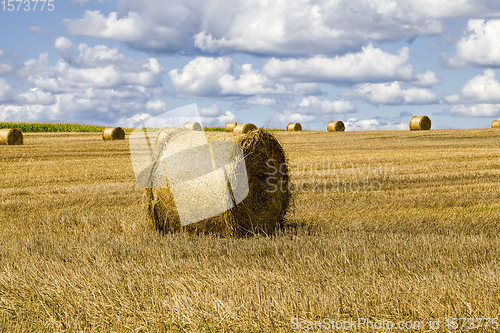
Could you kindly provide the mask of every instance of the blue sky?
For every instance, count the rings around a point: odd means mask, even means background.
[[[53,10],[49,12],[48,1],[42,12],[40,1],[34,11],[34,1],[16,2],[11,12],[7,0],[0,7],[0,121],[42,121],[133,126],[142,120],[191,103],[198,103],[205,126],[223,125],[226,121],[253,122],[258,126],[285,127],[288,122],[300,121],[305,129],[325,129],[329,120],[344,120],[347,130],[407,129],[411,115],[429,115],[435,128],[486,128],[500,116],[500,3],[490,0],[293,0],[285,1],[247,0],[133,1],[51,0]]]

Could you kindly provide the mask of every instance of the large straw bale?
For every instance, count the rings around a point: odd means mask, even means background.
[[[257,129],[257,128],[254,124],[250,123],[245,123],[247,124],[236,124],[238,125],[234,128],[233,133],[238,134],[246,134]]]
[[[492,125],[491,123],[491,128],[500,128],[500,120],[493,120]]]
[[[286,128],[287,131],[302,131],[302,127],[300,123],[289,123]]]
[[[103,140],[124,140],[125,138],[125,131],[120,127],[108,127],[110,128],[105,128],[102,133],[102,136]]]
[[[142,177],[148,177],[149,186],[146,187],[148,217],[154,227],[161,232],[176,232],[181,230],[191,233],[215,233],[224,237],[231,236],[246,236],[258,233],[270,234],[282,226],[285,214],[288,210],[291,197],[288,187],[289,179],[285,153],[279,141],[269,132],[258,129],[244,135],[216,132],[206,133],[208,144],[196,147],[199,152],[183,155],[183,143],[189,142],[191,138],[187,130],[167,131],[155,145],[153,156],[153,164]],[[186,214],[187,210],[213,209],[206,202],[222,202],[224,206],[229,202],[232,208],[220,210],[219,214],[207,218],[198,222],[181,226],[180,214]],[[235,142],[241,147],[240,156],[245,157],[241,160],[233,160],[225,166],[216,165],[213,149],[222,142]],[[228,184],[240,184],[236,181],[241,178],[242,161],[245,164],[248,180],[248,194],[237,199],[238,188],[233,188]],[[179,156],[180,166],[176,168],[165,167],[165,162],[160,159],[167,152],[174,152],[173,156]],[[182,183],[184,195],[181,199],[183,204],[179,204],[179,199],[174,200],[174,191],[179,191],[175,179],[180,173],[189,180]],[[208,155],[212,154],[212,159],[199,159],[191,161],[189,156],[203,156],[203,149],[207,149]],[[170,184],[163,187],[154,186],[159,180],[154,178],[164,170],[162,182]],[[214,189],[230,188],[230,195],[217,199],[224,194]],[[195,165],[199,168],[190,171],[185,166]],[[215,176],[223,171],[223,178]],[[222,184],[216,183],[221,179],[226,179]],[[270,186],[268,182],[278,185],[276,187]],[[273,172],[279,169],[282,164],[281,172]],[[200,172],[203,168],[206,172]]]
[[[22,132],[18,129],[16,128],[10,129],[6,128],[8,129],[0,129],[0,145],[22,145],[23,143],[23,136]]]
[[[343,122],[341,121],[330,121],[327,126],[327,130],[328,132],[332,132],[345,131],[345,126]]]
[[[425,115],[423,116],[414,116],[411,118],[409,126],[411,131],[420,130],[430,130],[431,128],[431,121],[429,117]]]

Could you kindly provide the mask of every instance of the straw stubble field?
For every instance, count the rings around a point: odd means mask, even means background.
[[[0,150],[0,331],[109,331],[250,332],[291,331],[291,318],[306,320],[365,318],[392,320],[421,320],[458,317],[500,317],[500,311],[500,200],[500,132],[489,129],[475,130],[435,130],[427,132],[396,131],[328,133],[324,132],[276,133],[289,156],[294,176],[291,190],[296,190],[295,212],[288,215],[288,227],[276,236],[258,236],[242,239],[180,234],[160,235],[146,224],[143,190],[134,183],[127,141],[102,141],[99,133],[91,134],[25,134],[24,146],[2,146]]]

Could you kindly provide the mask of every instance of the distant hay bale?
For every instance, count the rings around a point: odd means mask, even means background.
[[[414,116],[411,118],[409,126],[411,131],[418,130],[430,130],[431,128],[431,121],[429,117],[425,115],[423,116]]]
[[[197,122],[187,122],[184,124],[184,128],[189,130],[198,131],[203,131],[203,129],[201,125]]]
[[[237,122],[226,122],[225,127],[225,131],[228,132],[232,132],[235,128],[237,126]]]
[[[257,129],[257,128],[254,124],[250,123],[245,123],[247,124],[237,124],[234,129],[233,132],[233,133],[240,134],[246,134]]]
[[[102,136],[103,140],[124,140],[125,138],[125,131],[120,127],[108,127],[110,128],[105,128],[102,133]]]
[[[343,122],[341,121],[330,121],[327,126],[327,131],[330,132],[334,132],[345,131],[345,126]]]
[[[302,131],[302,127],[300,123],[289,123],[286,128],[287,131]]]
[[[500,128],[500,120],[494,120],[491,125],[491,128]]]
[[[147,203],[146,207],[148,218],[154,227],[161,232],[177,232],[182,230],[191,233],[215,233],[225,237],[233,236],[240,237],[261,233],[270,234],[283,225],[284,217],[289,208],[291,193],[288,189],[289,183],[288,168],[284,151],[279,141],[270,132],[258,129],[245,135],[233,135],[213,131],[206,136],[208,144],[189,149],[184,143],[194,140],[192,132],[184,130],[172,132],[156,145],[153,155],[153,164],[142,176],[150,186],[146,188]],[[181,226],[180,214],[196,214],[200,209],[204,214],[212,208],[210,202],[222,202],[224,208],[215,216],[208,214],[202,216],[212,216],[198,222]],[[230,164],[218,165],[214,156],[214,147],[220,147],[221,142],[234,142],[240,145],[242,152],[235,148],[231,152]],[[244,160],[248,181],[247,196],[241,196],[238,187],[232,187],[240,178]],[[163,182],[168,178],[168,184],[162,187],[156,186],[159,170],[165,170]],[[169,163],[161,160],[161,156],[175,156],[174,168],[168,169],[165,165]],[[196,165],[205,164],[203,173],[199,169],[187,170],[185,166],[193,165],[191,158],[197,158]],[[205,161],[201,158],[204,148],[208,153],[209,158]],[[281,172],[276,172],[271,179],[269,173],[279,169],[283,165]],[[176,182],[179,175],[187,178],[181,182]],[[229,184],[231,184],[229,194],[223,193]],[[276,189],[269,185],[267,181],[277,185]],[[232,159],[240,155],[243,159]],[[174,191],[177,196],[177,201],[174,200]],[[220,182],[221,176],[226,181]],[[175,153],[169,155],[165,152]],[[231,206],[226,206],[229,201]]]
[[[16,128],[12,129],[0,129],[0,145],[22,145],[23,143],[23,135],[22,133],[19,129]]]

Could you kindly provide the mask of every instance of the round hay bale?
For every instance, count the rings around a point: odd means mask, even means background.
[[[494,120],[491,125],[491,128],[500,128],[500,120]]]
[[[300,123],[289,123],[286,128],[287,131],[302,131],[302,127]]]
[[[201,125],[197,122],[186,122],[183,127],[186,129],[196,131],[203,131],[203,129]]]
[[[327,131],[330,132],[334,132],[345,131],[345,126],[343,122],[341,121],[330,121],[327,126]]]
[[[423,116],[413,116],[410,121],[409,127],[411,131],[418,130],[430,130],[431,128],[431,121],[429,117],[425,115]]]
[[[289,208],[291,193],[288,189],[289,184],[288,165],[283,148],[274,135],[260,128],[245,135],[229,135],[225,133],[210,133],[206,136],[208,144],[195,147],[195,152],[181,149],[184,142],[192,141],[193,135],[184,130],[173,132],[158,143],[153,154],[153,165],[148,169],[149,185],[146,189],[147,215],[153,226],[161,232],[174,232],[183,231],[191,233],[215,233],[225,237],[233,236],[240,237],[260,233],[271,234],[283,225],[284,217]],[[230,204],[222,212],[200,221],[182,226],[180,214],[184,214],[189,210],[195,211],[207,203],[220,201],[221,186],[229,188]],[[242,157],[235,164],[231,154],[231,163],[221,166],[214,162],[214,148],[222,143],[237,147],[230,142],[237,143],[241,148],[237,153]],[[204,173],[198,169],[194,170],[197,175],[187,174],[193,171],[187,170],[185,166],[193,165],[189,155],[198,157],[197,165],[204,163],[201,151],[210,145]],[[248,182],[246,195],[241,196],[238,186],[233,188],[234,180],[241,179],[241,167],[246,167]],[[165,155],[167,151],[174,154],[167,157],[180,156],[176,161],[181,164],[172,169],[167,166],[169,162],[162,161],[160,157]],[[159,170],[165,184],[163,187],[155,186],[158,182],[157,177]],[[180,173],[189,180],[181,182],[175,182]],[[222,171],[223,183],[217,183],[217,173]],[[183,191],[185,200],[179,201],[178,193]],[[277,186],[270,186],[268,181]]]
[[[225,127],[225,131],[228,132],[232,132],[237,125],[237,122],[226,122]]]
[[[0,129],[0,145],[22,145],[23,143],[23,135],[22,133],[19,129],[16,128],[12,129]]]
[[[103,140],[124,140],[125,138],[125,131],[120,127],[108,127],[110,128],[105,128],[102,133],[102,136]]]
[[[233,130],[233,133],[240,134],[246,134],[257,129],[257,128],[254,124],[250,123],[245,123],[247,124],[237,124]]]

